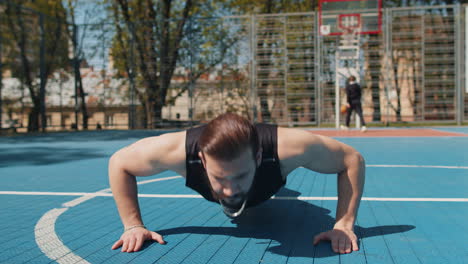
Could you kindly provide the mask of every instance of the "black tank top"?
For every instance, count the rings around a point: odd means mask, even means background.
[[[257,169],[251,189],[248,198],[246,206],[249,207],[254,206],[262,202],[267,200],[277,192],[287,182],[282,178],[277,150],[277,125],[255,124],[260,141],[260,145],[262,148],[262,160],[261,164]],[[198,155],[199,149],[198,140],[206,125],[204,125],[187,130],[186,135],[186,167],[187,171],[186,178],[186,186],[194,190],[203,196],[206,200],[218,203],[220,202],[213,197],[211,190],[209,181],[202,163]]]

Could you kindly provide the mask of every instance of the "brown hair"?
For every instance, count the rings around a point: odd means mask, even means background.
[[[257,132],[254,125],[248,119],[232,113],[226,113],[221,115],[209,122],[199,138],[199,144],[202,152],[213,157],[213,158],[225,161],[233,159],[238,157],[250,147],[254,157],[254,159],[259,147],[259,141]]]
[[[356,81],[356,77],[352,75],[348,78],[348,81]]]

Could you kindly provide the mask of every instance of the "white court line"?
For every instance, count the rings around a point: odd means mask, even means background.
[[[57,208],[51,210],[47,213],[42,216],[38,222],[35,227],[35,235],[36,243],[40,246],[41,250],[45,253],[48,258],[55,260],[60,259],[60,263],[76,263],[83,260],[80,257],[72,253],[70,249],[64,246],[60,239],[57,235],[55,231],[55,225],[56,221],[61,214],[68,210],[68,208],[63,208],[57,209]]]
[[[79,196],[81,197],[71,201],[79,200],[82,202],[97,197],[110,197],[114,196],[110,193],[78,193],[56,192],[24,192],[4,191],[0,191],[0,195],[40,195],[63,196]],[[393,201],[416,202],[468,202],[468,198],[404,198],[382,197],[362,197],[362,201]],[[204,198],[200,195],[191,195],[169,194],[138,194],[138,197],[151,198],[166,198],[199,199]],[[337,200],[337,197],[328,197],[288,196],[274,196],[270,199],[277,200],[312,200],[316,201],[331,200]],[[65,206],[68,207],[72,207],[78,204],[69,202],[64,204],[73,204],[73,206]],[[81,199],[85,197],[88,199]]]
[[[17,191],[0,191],[0,195],[35,195],[42,196],[40,195],[51,196],[78,196],[91,197],[91,198],[99,196],[112,196],[112,194],[110,193],[95,193],[75,192],[37,192]],[[64,206],[67,207],[71,207],[69,206]],[[64,203],[66,204],[70,203],[68,202],[69,203]]]
[[[448,169],[468,169],[468,166],[443,166],[425,165],[366,165],[366,167],[373,167],[392,168],[429,168]]]
[[[76,192],[70,193],[48,192],[0,192],[0,194],[29,195],[51,195],[80,196],[80,197],[63,204],[63,208],[55,208],[45,213],[35,225],[35,239],[37,244],[43,253],[49,258],[60,264],[77,263],[90,264],[86,260],[75,254],[66,246],[63,243],[57,235],[55,231],[55,224],[59,216],[69,209],[95,197],[100,196],[112,196],[109,188],[104,189],[93,193],[82,193]],[[138,185],[154,182],[181,178],[181,176],[174,176],[137,182]]]
[[[362,199],[360,200],[367,201],[393,201],[414,202],[468,202],[468,198],[399,198],[377,197],[362,197]],[[338,200],[338,198],[336,197],[306,197],[300,196],[298,197],[273,197],[270,199],[279,200],[306,200],[325,201],[329,201]]]

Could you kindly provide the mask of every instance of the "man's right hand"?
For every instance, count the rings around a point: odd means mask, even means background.
[[[112,246],[112,250],[118,249],[118,248],[122,247],[122,252],[135,252],[140,250],[145,241],[149,240],[153,240],[163,245],[166,244],[161,235],[155,232],[150,231],[143,227],[138,227],[140,228],[135,228],[127,231],[123,233],[118,241]]]

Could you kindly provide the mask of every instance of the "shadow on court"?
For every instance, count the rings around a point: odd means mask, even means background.
[[[175,132],[180,130],[167,130],[163,131],[149,130],[104,130],[100,131],[59,132],[41,133],[37,133],[25,135],[21,135],[4,137],[0,137],[0,143],[40,143],[70,142],[82,142],[105,141],[121,140],[134,139],[138,139],[146,137],[155,136],[170,132]]]
[[[101,149],[85,147],[80,147],[80,142],[86,143],[111,141],[116,140],[137,140],[146,137],[160,135],[164,133],[160,131],[83,131],[81,132],[70,132],[50,133],[27,135],[7,137],[0,137],[0,168],[5,167],[35,165],[48,165],[61,163],[65,162],[99,158],[110,157],[110,154]],[[68,147],[63,147],[64,144],[56,145],[52,143],[69,143]],[[36,146],[27,145],[32,143],[39,145]]]
[[[316,246],[312,244],[314,236],[333,227],[335,219],[329,215],[330,210],[323,208],[301,200],[269,200],[263,204],[245,211],[243,215],[231,221],[238,227],[217,227],[189,226],[160,230],[155,231],[164,236],[168,235],[183,234],[221,235],[244,238],[254,238],[260,241],[257,243],[269,243],[267,251],[280,255],[295,257],[303,257],[318,258],[336,255],[331,248],[330,243],[322,242]],[[367,227],[355,226],[355,232],[359,239],[396,233],[406,232],[415,228],[415,226],[409,225],[395,225],[393,226],[383,226]],[[283,188],[276,196],[298,197],[301,193],[285,188]],[[260,240],[271,240],[271,242],[261,242]],[[170,237],[168,241],[170,244]]]
[[[29,165],[47,165],[80,160],[107,157],[109,156],[104,153],[99,153],[102,151],[97,149],[83,148],[43,147],[27,147],[25,148],[0,148],[0,167],[24,166]]]

